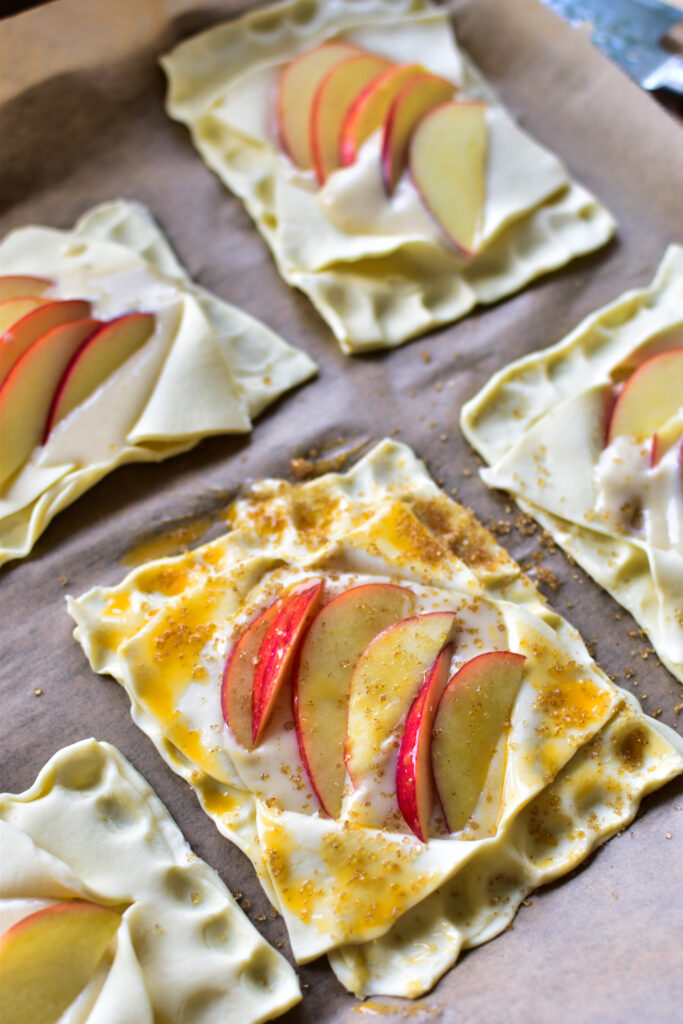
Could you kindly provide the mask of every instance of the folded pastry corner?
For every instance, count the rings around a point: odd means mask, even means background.
[[[479,945],[503,931],[528,891],[571,870],[595,847],[628,824],[645,794],[683,771],[683,742],[672,730],[646,717],[633,697],[613,684],[592,659],[578,633],[548,605],[511,557],[470,512],[444,495],[408,446],[385,439],[349,470],[297,484],[263,480],[229,508],[229,533],[182,556],[143,564],[113,588],[94,588],[68,603],[77,638],[95,671],[116,677],[129,696],[133,716],[171,767],[188,782],[220,831],[250,857],[265,892],[284,919],[298,963],[326,953],[338,978],[355,995],[386,994],[415,997],[431,988],[465,948]]]
[[[59,750],[42,769],[32,787],[22,794],[0,794],[0,979],[3,995],[3,1021],[13,1024],[55,1019],[81,1024],[98,1021],[127,1021],[144,1024],[165,1020],[234,1020],[250,1024],[274,1019],[301,999],[297,976],[286,960],[263,939],[244,914],[216,873],[194,855],[158,797],[115,747],[90,738]]]

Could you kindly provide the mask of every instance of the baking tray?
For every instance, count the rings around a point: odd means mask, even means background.
[[[674,169],[683,167],[683,135],[673,120],[575,32],[534,0],[462,0],[449,5],[458,37],[524,126],[563,158],[574,175],[597,194],[619,219],[619,236],[607,248],[541,280],[521,294],[392,352],[346,359],[307,300],[284,285],[243,207],[199,161],[186,131],[163,113],[164,82],[156,57],[188,34],[257,5],[227,1],[200,5],[189,0],[126,0],[96,5],[87,0],[61,0],[0,23],[3,78],[0,84],[0,227],[3,231],[31,222],[68,228],[91,204],[122,195],[148,204],[192,274],[201,284],[260,318],[317,359],[321,375],[264,414],[249,437],[209,439],[185,455],[158,465],[127,466],[106,479],[53,522],[29,558],[0,570],[0,689],[5,727],[0,759],[0,789],[17,792],[27,787],[48,757],[64,744],[92,735],[116,744],[157,790],[197,854],[216,868],[268,939],[289,948],[281,919],[273,918],[249,863],[202,814],[193,795],[131,722],[126,694],[112,679],[94,677],[72,635],[63,595],[119,581],[130,563],[147,552],[171,550],[190,536],[213,536],[221,530],[220,512],[246,481],[270,474],[291,477],[293,456],[329,464],[385,435],[396,434],[427,460],[436,478],[486,522],[511,524],[502,540],[521,564],[549,569],[543,588],[556,608],[581,630],[602,666],[642,700],[644,708],[676,728],[683,695],[680,685],[662,668],[630,618],[560,552],[547,548],[502,495],[488,491],[476,476],[479,463],[458,432],[459,408],[502,364],[559,339],[586,314],[626,289],[649,281],[669,241],[683,239],[683,207]],[[571,876],[531,896],[504,935],[463,957],[428,996],[414,1003],[377,998],[361,1003],[342,989],[323,959],[301,969],[304,1002],[281,1019],[288,1024],[354,1024],[359,1014],[384,1021],[501,1022],[505,1024],[680,1021],[683,975],[676,925],[683,893],[683,784],[678,780],[644,802],[644,814]]]

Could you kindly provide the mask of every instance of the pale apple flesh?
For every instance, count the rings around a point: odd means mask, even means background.
[[[673,447],[683,439],[683,409],[667,421],[653,436],[651,445],[650,460],[651,467],[657,466],[663,456]]]
[[[8,479],[26,459],[34,448],[41,444],[51,402],[65,369],[78,349],[100,327],[100,321],[89,318],[56,326],[31,346],[14,366],[0,388],[0,436],[3,440],[0,450],[0,484]]]
[[[448,829],[451,833],[463,829],[474,813],[485,783],[488,770],[501,737],[508,726],[517,694],[523,677],[525,656],[508,651],[496,651],[479,655],[464,664],[455,674],[442,694],[434,722],[431,749],[435,784]]]
[[[451,242],[466,255],[474,255],[477,251],[486,198],[486,167],[488,147],[488,132],[486,122],[486,104],[455,102],[438,107],[427,114],[414,129],[410,145],[409,165],[412,181],[426,206]]]
[[[323,184],[332,172],[342,166],[341,142],[343,125],[354,99],[373,81],[390,66],[390,61],[368,54],[350,57],[333,67],[321,81],[316,91],[311,111],[311,148],[314,166],[319,184]]]
[[[49,413],[44,437],[45,441],[56,423],[65,417],[88,397],[106,379],[147,341],[154,331],[155,317],[148,313],[134,313],[117,318],[107,323],[94,333],[75,355],[66,370],[55,394]]]
[[[293,706],[300,753],[314,790],[325,812],[334,819],[340,815],[346,770],[344,760],[344,742],[346,734],[350,683],[355,664],[368,645],[382,630],[414,613],[415,595],[404,587],[386,583],[371,583],[352,588],[336,596],[321,609],[311,624],[300,648],[293,676]]]
[[[288,64],[281,74],[277,90],[277,120],[281,145],[296,166],[305,170],[312,169],[313,159],[310,138],[310,117],[314,98],[318,85],[327,73],[338,63],[347,58],[362,52],[359,48],[349,44],[332,42],[303,53]]]
[[[266,633],[259,649],[258,661],[255,667],[252,696],[252,743],[255,747],[260,742],[279,693],[290,677],[298,646],[317,611],[323,595],[323,580],[317,579],[308,582],[286,598]]]
[[[625,382],[613,406],[607,432],[607,444],[611,443],[617,436],[629,436],[641,443],[650,438],[683,409],[683,347],[653,356],[640,366]]]
[[[417,64],[407,64],[389,68],[370,83],[353,101],[346,115],[341,132],[341,159],[344,167],[354,163],[361,147],[366,140],[384,124],[388,115],[392,102],[405,85],[414,78],[427,74],[425,68]]]
[[[388,195],[392,195],[407,165],[410,141],[413,131],[428,111],[451,100],[457,87],[452,83],[433,75],[424,75],[410,80],[402,89],[392,103],[385,122],[382,141],[382,168],[384,184]]]
[[[54,1024],[89,982],[121,922],[120,915],[111,909],[93,903],[71,902],[54,905],[25,917],[0,936],[0,968],[1,1016],[3,1024]]]
[[[399,808],[406,822],[415,835],[423,842],[427,841],[434,802],[435,790],[431,760],[431,737],[433,723],[441,696],[448,681],[453,650],[452,644],[448,644],[441,652],[426,677],[408,713],[399,751],[396,775],[396,791]]]
[[[247,750],[253,749],[252,722],[252,697],[254,686],[254,674],[263,640],[282,607],[282,600],[278,600],[269,606],[246,628],[233,648],[226,664],[223,676],[221,700],[224,719],[239,744]]]
[[[392,750],[398,747],[403,724],[425,676],[446,644],[454,640],[458,617],[454,612],[433,612],[408,618],[386,629],[370,643],[359,659],[351,679],[345,755],[346,768],[356,788],[364,776],[383,773]]]
[[[6,331],[26,315],[42,305],[46,305],[50,300],[37,296],[22,296],[0,301],[0,335],[4,335]]]
[[[0,275],[0,302],[11,299],[21,297],[42,295],[50,287],[55,283],[47,279],[30,275]]]
[[[5,332],[0,340],[0,386],[4,382],[12,369],[34,343],[54,328],[62,324],[90,317],[91,309],[90,303],[84,300],[51,300],[46,304],[34,309],[17,321]]]

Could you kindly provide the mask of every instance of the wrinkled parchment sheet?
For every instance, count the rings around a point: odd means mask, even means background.
[[[158,533],[207,538],[221,532],[220,512],[245,481],[268,475],[292,476],[291,458],[327,459],[395,432],[418,452],[445,488],[498,528],[500,539],[522,564],[541,570],[549,600],[592,642],[599,663],[669,725],[683,724],[683,692],[639,636],[632,620],[588,578],[516,519],[516,507],[478,480],[479,463],[457,430],[460,407],[495,371],[516,357],[557,341],[593,309],[651,278],[668,242],[683,239],[683,207],[673,169],[683,167],[683,133],[677,123],[591,47],[584,32],[571,29],[533,0],[460,0],[449,5],[459,38],[523,126],[566,161],[570,171],[608,206],[619,222],[618,239],[605,249],[545,278],[511,299],[389,353],[347,359],[307,300],[284,285],[247,214],[200,161],[185,130],[163,114],[164,79],[155,59],[183,37],[257,4],[187,0],[57,0],[0,23],[0,230],[35,222],[65,228],[94,203],[121,195],[147,203],[196,281],[255,315],[318,361],[321,376],[264,414],[248,438],[214,438],[163,464],[128,466],[111,475],[53,521],[28,559],[0,570],[0,697],[4,720],[0,789],[17,792],[29,786],[43,763],[62,745],[92,735],[116,744],[157,791],[196,852],[217,869],[265,936],[289,954],[282,922],[273,917],[247,860],[220,836],[181,780],[173,775],[130,719],[127,695],[114,681],[94,677],[72,636],[63,596],[122,579],[131,550]],[[340,987],[323,959],[301,969],[304,1002],[281,1019],[289,1024],[352,1024],[357,1020],[532,1023],[679,1021],[682,988],[677,923],[683,887],[683,785],[678,781],[645,802],[645,814],[572,876],[531,897],[506,934],[464,957],[431,994],[415,1004],[376,998],[362,1005]]]

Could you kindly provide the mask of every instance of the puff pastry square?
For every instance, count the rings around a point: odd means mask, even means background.
[[[572,869],[595,847],[631,820],[643,795],[683,771],[683,744],[673,731],[646,717],[632,696],[614,686],[592,660],[577,632],[548,606],[516,564],[469,511],[446,498],[408,447],[385,439],[349,471],[298,484],[266,479],[230,508],[230,533],[181,557],[153,562],[134,570],[118,587],[93,589],[68,603],[78,638],[95,672],[112,674],[127,690],[134,720],[149,735],[168,764],[189,783],[220,831],[248,855],[268,896],[285,919],[295,957],[303,963],[325,952],[341,983],[359,996],[375,993],[417,997],[457,961],[460,950],[480,944],[504,930],[527,892]],[[436,805],[425,843],[418,840],[397,811],[394,785],[397,751],[387,742],[387,768],[380,783],[365,779],[356,789],[347,778],[339,817],[324,815],[299,752],[289,687],[282,688],[262,742],[251,751],[240,745],[222,717],[221,687],[226,661],[251,621],[289,587],[312,578],[324,581],[326,600],[368,582],[398,584],[413,594],[415,612],[452,611],[458,625],[452,669],[485,651],[509,650],[526,656],[524,677],[469,823],[450,835]]]
[[[647,633],[661,661],[683,682],[683,487],[675,450],[656,468],[650,468],[646,450],[632,452],[635,462],[612,456],[613,445],[605,448],[605,424],[611,397],[628,372],[653,353],[681,347],[683,340],[683,247],[670,246],[650,286],[628,292],[584,320],[572,333],[551,348],[531,354],[501,370],[462,410],[461,425],[466,437],[490,465],[481,474],[487,485],[509,491],[521,507],[540,522],[566,551],[602,586],[629,611]],[[634,498],[642,505],[639,523],[624,515]]]
[[[2,874],[0,878],[0,920],[3,932],[27,915],[55,904],[81,900],[114,908],[122,919],[92,978],[59,1020],[64,1024],[151,1024],[158,1020],[205,1024],[239,1020],[248,1024],[270,1020],[301,1000],[296,972],[254,929],[214,871],[194,855],[158,797],[115,747],[89,738],[58,751],[41,771],[32,787],[22,794],[0,794],[0,848],[2,852]]]
[[[479,303],[493,303],[521,289],[533,279],[603,245],[615,231],[612,217],[583,187],[572,181],[560,160],[519,129],[478,70],[458,48],[447,13],[422,0],[288,0],[209,30],[177,46],[160,61],[169,79],[166,111],[189,128],[195,145],[205,162],[242,201],[271,249],[283,279],[306,294],[329,325],[345,353],[395,346],[432,328],[460,319]],[[449,243],[424,209],[407,177],[390,204],[382,188],[377,133],[364,144],[357,164],[333,173],[319,190],[310,172],[299,172],[282,153],[274,120],[274,95],[282,68],[296,55],[329,40],[342,40],[397,63],[421,63],[426,69],[455,83],[460,98],[487,102],[488,154],[481,246],[475,259],[466,259]]]
[[[315,365],[306,354],[290,346],[260,322],[192,283],[148,211],[138,204],[114,200],[87,211],[71,232],[39,227],[24,227],[9,234],[0,245],[2,275],[37,275],[53,282],[46,294],[51,299],[85,299],[91,301],[92,315],[106,321],[138,310],[156,315],[153,336],[54,428],[45,443],[35,448],[29,458],[0,486],[0,563],[25,556],[54,516],[116,467],[129,462],[158,461],[193,447],[202,438],[215,433],[245,433],[251,429],[252,421],[268,404],[315,373]]]

